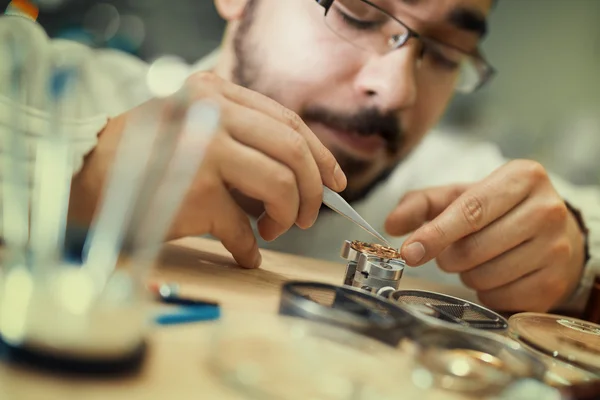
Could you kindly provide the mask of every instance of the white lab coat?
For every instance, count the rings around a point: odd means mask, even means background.
[[[7,66],[6,48],[0,48],[0,135],[5,138],[13,115],[17,111],[29,121],[23,133],[31,143],[47,133],[48,104],[45,98],[45,79],[47,79],[49,62],[54,59],[82,60],[84,80],[79,92],[70,102],[64,122],[74,142],[74,174],[83,166],[83,157],[95,147],[97,135],[109,119],[151,98],[145,81],[148,65],[132,56],[109,50],[92,50],[79,44],[62,40],[50,41],[39,25],[20,17],[0,17],[0,37],[10,32],[17,35],[21,48],[27,50],[27,74],[26,96],[16,105],[9,88],[10,77]],[[435,131],[429,134],[411,156],[398,167],[388,181],[378,187],[363,201],[355,205],[357,211],[379,231],[383,231],[384,221],[402,196],[408,191],[427,187],[480,180],[506,162],[497,147],[490,143],[483,143],[453,134]],[[260,247],[339,262],[339,249],[345,239],[372,241],[368,234],[333,212],[323,212],[314,227],[306,231],[294,228],[272,243],[259,240]],[[564,308],[582,309],[594,275],[600,272],[600,188],[576,187],[554,176],[555,187],[568,202],[581,210],[590,231],[589,238],[591,257],[579,289]],[[457,285],[462,285],[457,275],[443,273],[433,262],[419,268],[408,268],[404,274]],[[213,53],[194,66],[193,70],[207,70],[215,64],[217,53]],[[400,247],[401,238],[390,238],[391,242]]]

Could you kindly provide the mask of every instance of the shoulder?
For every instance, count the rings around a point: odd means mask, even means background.
[[[147,64],[133,56],[118,51],[93,49],[83,44],[74,41],[62,39],[50,39],[39,24],[28,19],[16,16],[0,16],[0,35],[3,45],[0,46],[0,58],[7,61],[4,68],[0,68],[0,94],[8,95],[11,80],[9,74],[15,59],[22,60],[22,74],[28,96],[26,106],[45,112],[48,106],[45,92],[51,74],[54,66],[73,67],[77,70],[82,100],[79,107],[71,109],[79,114],[69,116],[75,118],[85,118],[99,114],[116,115],[148,99],[149,94],[144,91],[144,80]]]

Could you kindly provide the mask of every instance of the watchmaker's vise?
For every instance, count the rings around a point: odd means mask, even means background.
[[[390,247],[357,241],[345,241],[341,250],[341,257],[348,261],[344,281],[344,285],[355,287],[368,292],[385,297],[387,297],[393,292],[398,290],[403,271],[406,265],[398,251]]]

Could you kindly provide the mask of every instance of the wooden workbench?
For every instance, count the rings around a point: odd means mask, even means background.
[[[150,338],[150,354],[140,373],[126,378],[98,379],[75,377],[29,370],[0,364],[0,400],[67,400],[71,399],[102,400],[134,400],[159,399],[163,400],[210,399],[234,400],[243,398],[236,393],[224,388],[209,371],[207,364],[201,361],[207,356],[210,346],[209,340],[213,323],[196,324],[154,328]],[[289,280],[311,280],[339,285],[342,281],[345,267],[342,259],[339,263],[330,263],[267,251],[263,251],[263,267],[256,270],[245,270],[238,267],[220,243],[204,239],[190,238],[171,243],[165,246],[160,263],[153,274],[153,279],[180,283],[182,291],[189,295],[219,301],[224,313],[240,311],[273,313],[277,311],[281,284]],[[405,277],[402,283],[402,288],[414,288],[438,291],[469,298],[469,293],[431,283],[419,281]]]

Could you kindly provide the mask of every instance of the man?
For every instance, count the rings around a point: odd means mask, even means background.
[[[322,184],[342,193],[370,223],[396,237],[411,233],[400,249],[410,267],[406,273],[463,284],[476,291],[482,303],[500,310],[546,311],[558,307],[583,307],[600,258],[600,195],[597,189],[576,188],[550,176],[540,164],[524,160],[505,162],[493,146],[472,143],[436,133],[426,136],[442,115],[456,89],[470,93],[488,81],[493,71],[479,51],[479,43],[486,31],[485,19],[492,9],[492,0],[318,0],[215,0],[219,13],[228,23],[222,48],[199,64],[184,87],[195,99],[208,99],[220,105],[223,127],[209,146],[206,157],[171,232],[171,237],[211,234],[221,240],[242,267],[260,266],[259,248],[246,213],[256,217],[261,246],[315,257],[334,258],[344,238],[371,240],[341,217],[324,211],[318,219]],[[89,51],[72,43],[54,42],[48,54],[86,54],[86,93],[83,110],[71,116],[73,136],[82,138],[78,161],[86,155],[84,166],[76,171],[70,212],[72,220],[89,225],[120,136],[132,114],[149,108],[151,93],[144,93],[147,66],[122,54]],[[19,34],[33,43],[41,40],[31,24]],[[29,64],[34,68],[39,54],[34,52]]]

